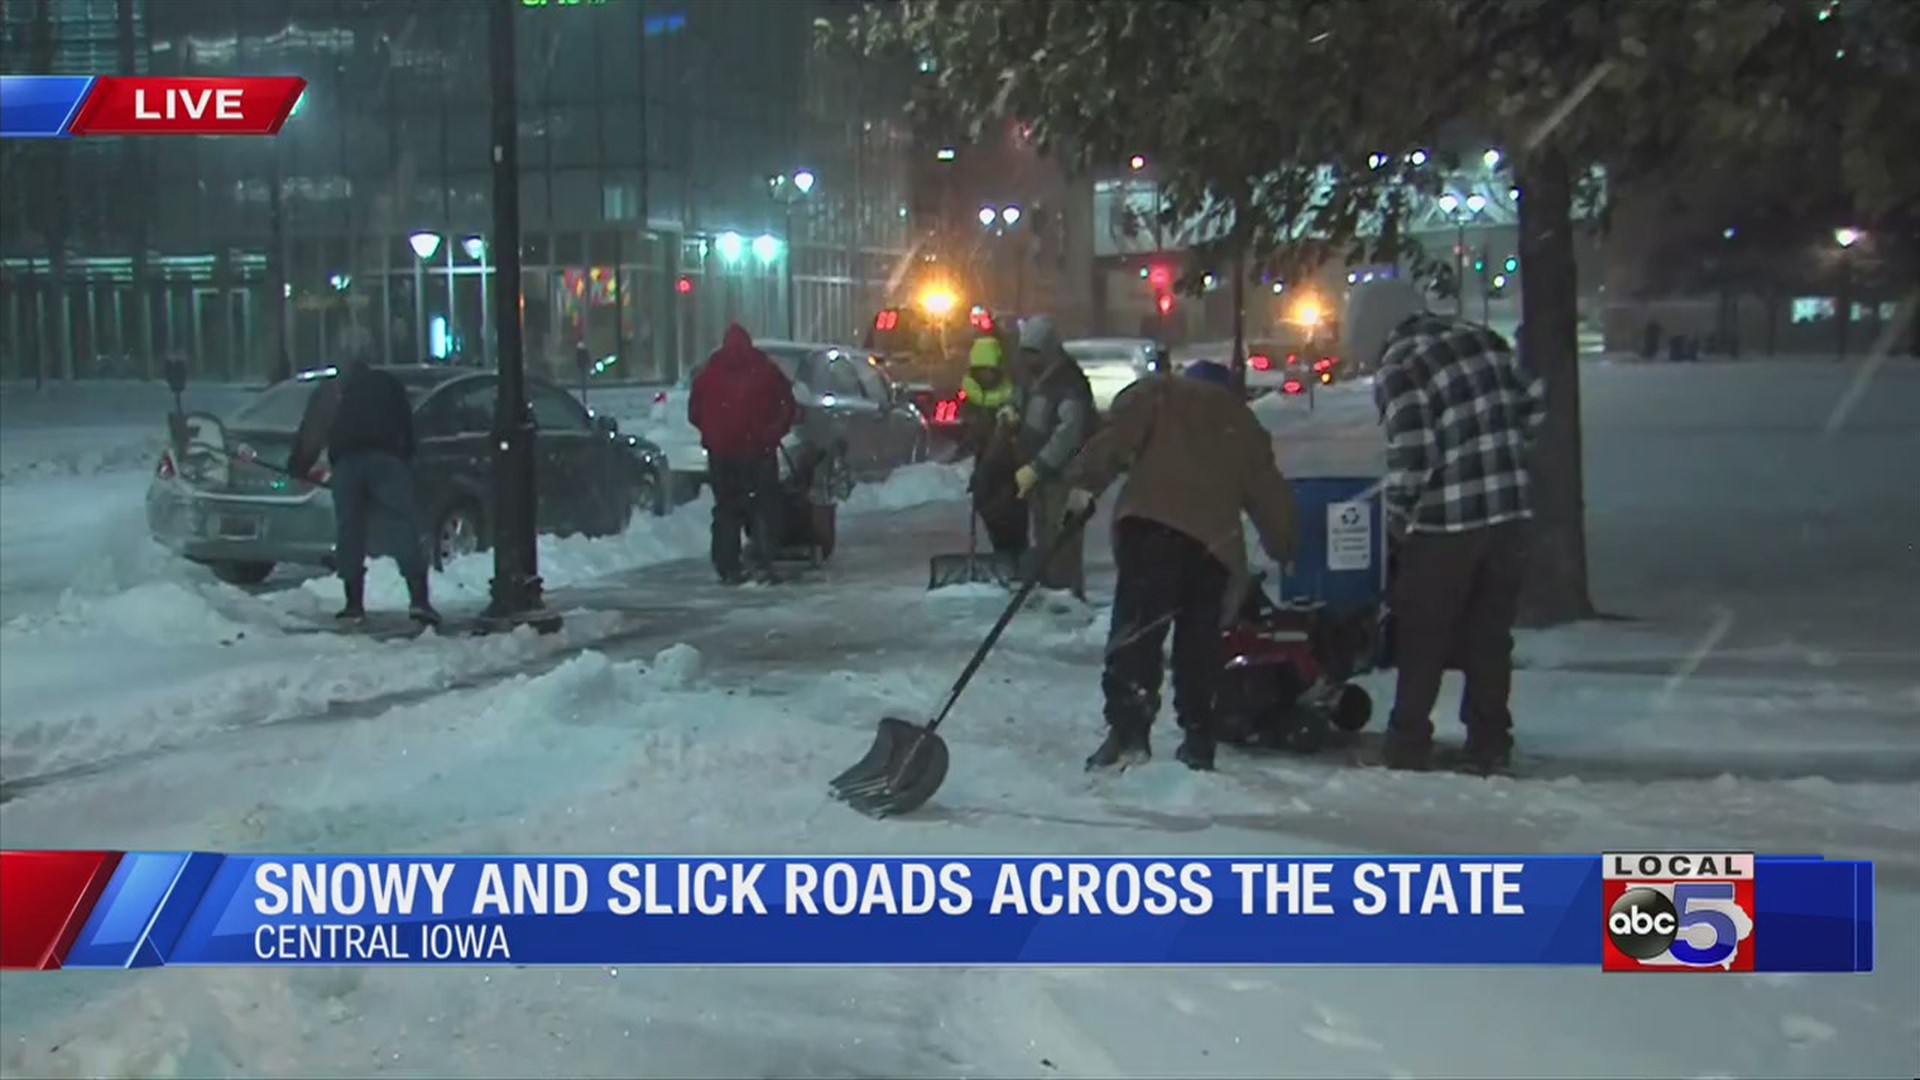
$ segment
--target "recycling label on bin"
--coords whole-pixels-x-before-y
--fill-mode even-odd
[[[1327,507],[1327,528],[1326,567],[1330,572],[1368,570],[1372,564],[1372,527],[1369,503],[1362,501],[1329,503]]]

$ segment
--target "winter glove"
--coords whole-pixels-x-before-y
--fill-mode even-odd
[[[1066,517],[1073,518],[1087,515],[1093,506],[1095,499],[1094,494],[1086,489],[1074,488],[1067,493],[1065,500]]]
[[[1016,471],[1014,478],[1018,497],[1025,500],[1039,481],[1038,471],[1031,465],[1023,465]]]

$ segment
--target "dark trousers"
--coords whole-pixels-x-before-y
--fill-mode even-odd
[[[709,457],[708,478],[714,498],[710,552],[714,569],[723,577],[737,576],[742,570],[742,532],[747,532],[752,556],[761,570],[770,569],[773,546],[778,542],[778,464],[777,451],[754,456],[733,458]]]
[[[1025,501],[1019,498],[1012,485],[1002,489],[974,496],[973,504],[992,549],[997,554],[1022,555],[1029,549],[1029,510]]]
[[[1470,746],[1496,753],[1511,746],[1512,631],[1525,572],[1524,526],[1518,522],[1457,533],[1415,533],[1401,543],[1391,594],[1397,685],[1389,726],[1390,737],[1414,747],[1430,746],[1434,734],[1431,716],[1445,670],[1457,666],[1466,680],[1460,715]]]
[[[1114,546],[1117,580],[1102,683],[1107,723],[1115,727],[1149,728],[1158,710],[1167,636],[1171,630],[1174,704],[1179,725],[1192,736],[1214,737],[1215,700],[1224,662],[1222,639],[1223,607],[1230,572],[1197,539],[1157,522],[1128,517],[1114,524]]]
[[[409,463],[396,455],[375,451],[360,451],[332,459],[330,485],[336,525],[335,546],[336,571],[345,580],[362,580],[369,549],[369,532],[376,526],[382,527],[378,551],[393,554],[403,576],[411,580],[425,578],[427,567],[414,491],[413,477]]]

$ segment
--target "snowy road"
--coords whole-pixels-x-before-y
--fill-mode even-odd
[[[1548,762],[1544,777],[1492,782],[1351,772],[1313,761],[1229,757],[1213,778],[1168,763],[1098,782],[1077,769],[1095,735],[1106,552],[1090,547],[1095,607],[1061,604],[1020,618],[949,726],[956,768],[932,809],[904,822],[870,823],[824,800],[823,782],[862,751],[879,715],[923,712],[940,697],[994,612],[992,595],[924,592],[926,556],[963,538],[953,477],[932,469],[871,493],[832,569],[791,587],[734,592],[707,584],[697,510],[600,543],[550,546],[554,603],[576,613],[561,637],[377,644],[282,632],[333,599],[325,582],[250,595],[168,562],[143,543],[137,503],[146,468],[36,469],[33,446],[12,446],[0,505],[0,844],[217,850],[530,852],[1179,853],[1354,851],[1587,851],[1682,844],[1869,857],[1880,863],[1878,972],[1862,977],[1619,981],[1590,972],[1073,971],[160,971],[102,978],[1,976],[0,1069],[18,1075],[1294,1075],[1911,1075],[1920,1059],[1920,951],[1913,943],[1920,882],[1920,507],[1898,462],[1920,461],[1920,371],[1889,368],[1829,434],[1852,368],[1591,367],[1584,382],[1595,599],[1624,620],[1523,636],[1515,702],[1525,749]],[[1289,472],[1367,471],[1378,453],[1362,395],[1351,393],[1267,408]],[[471,603],[485,567],[455,567],[441,594]],[[79,421],[44,443],[73,446]]]

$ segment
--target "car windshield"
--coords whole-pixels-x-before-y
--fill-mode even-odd
[[[800,346],[771,346],[762,349],[790,381],[797,380],[799,371],[804,361],[814,350]]]
[[[1132,365],[1140,358],[1141,353],[1138,348],[1126,345],[1068,343],[1066,349],[1082,366],[1095,365]]]
[[[802,346],[777,346],[758,346],[774,363],[791,382],[797,380],[799,371],[806,357],[812,354],[815,350]],[[688,385],[704,369],[707,359],[703,358],[689,370],[686,379]]]
[[[289,379],[270,387],[233,414],[229,422],[233,427],[259,431],[294,432],[298,429],[308,403],[316,389],[331,376]],[[404,383],[410,403],[416,407],[431,387]]]

